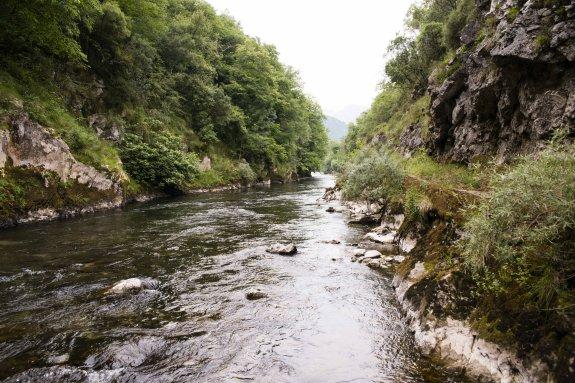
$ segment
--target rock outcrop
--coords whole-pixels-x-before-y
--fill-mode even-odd
[[[20,171],[14,177],[16,182],[24,182],[20,173],[24,172],[29,177],[42,180],[39,185],[34,184],[37,190],[28,190],[37,197],[37,204],[27,198],[27,206],[21,207],[0,216],[0,227],[9,226],[19,223],[57,219],[90,212],[117,207],[123,204],[124,200],[119,178],[106,171],[100,170],[77,160],[66,143],[61,139],[56,137],[47,129],[33,120],[25,112],[9,120],[9,130],[0,130],[0,174],[5,178],[9,172]],[[71,188],[76,197],[58,194]]]
[[[442,83],[434,83],[433,76],[430,82],[431,104],[430,112],[431,118],[430,131],[425,140],[418,140],[416,127],[405,130],[402,144],[409,150],[425,145],[430,154],[446,160],[465,163],[493,155],[503,162],[515,154],[535,151],[559,129],[575,132],[575,5],[569,0],[540,1],[476,0],[480,22],[475,21],[465,29],[461,40],[466,45],[458,51],[456,58],[444,70],[451,75]]]
[[[465,293],[456,288],[458,275],[446,274],[438,282],[432,272],[427,271],[423,262],[416,262],[406,275],[396,274],[393,283],[398,298],[406,314],[409,325],[414,334],[416,343],[424,353],[438,356],[452,367],[464,370],[466,374],[482,381],[517,383],[532,383],[550,381],[548,367],[538,360],[526,362],[518,357],[516,352],[501,345],[482,339],[478,332],[472,329],[465,317],[467,313],[465,309],[470,303],[460,301],[470,299]]]
[[[54,137],[43,127],[30,119],[28,115],[22,114],[12,122],[13,131],[6,144],[2,145],[5,150],[6,155],[11,161],[13,167],[21,167],[35,168],[53,172],[57,174],[62,182],[73,181],[101,191],[114,190],[120,193],[119,186],[107,175],[90,166],[77,161],[72,154],[68,146],[63,140]],[[0,153],[0,164],[4,167],[6,161],[2,162]]]

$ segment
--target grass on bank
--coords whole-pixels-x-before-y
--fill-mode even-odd
[[[32,75],[28,73],[21,73],[25,80],[17,80],[11,75],[4,71],[0,71],[0,117],[9,116],[14,116],[23,112],[28,113],[31,119],[42,125],[66,142],[76,159],[96,168],[125,178],[118,152],[112,144],[99,138],[92,128],[68,111],[63,100],[58,96],[56,90],[33,79]]]

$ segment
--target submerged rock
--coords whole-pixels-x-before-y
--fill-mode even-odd
[[[70,358],[70,355],[68,354],[61,354],[63,355],[59,355],[51,356],[47,358],[47,362],[50,364],[64,364],[68,362]]]
[[[274,244],[266,249],[266,252],[275,254],[284,255],[295,255],[297,252],[297,247],[293,244],[284,245],[280,244]]]

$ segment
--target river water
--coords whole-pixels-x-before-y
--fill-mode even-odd
[[[401,315],[390,284],[392,276],[349,261],[350,244],[358,241],[367,229],[348,225],[342,213],[330,214],[315,202],[334,179],[320,176],[300,183],[238,193],[227,193],[181,197],[132,206],[122,210],[60,222],[27,226],[0,232],[0,379],[9,382],[425,382],[461,382],[459,378],[424,357],[415,349],[413,339]],[[106,289],[119,280],[136,277],[157,279],[158,288],[125,295],[105,294]],[[294,258],[265,253],[266,245],[277,242],[294,242],[300,251]],[[258,300],[246,300],[246,292],[258,288],[268,297]],[[342,241],[340,245],[322,243],[334,239]]]

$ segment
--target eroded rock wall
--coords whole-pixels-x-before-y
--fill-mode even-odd
[[[4,211],[0,219],[0,227],[23,223],[48,220],[116,207],[123,204],[123,195],[119,180],[115,179],[112,175],[77,160],[66,143],[61,139],[56,137],[44,127],[31,119],[25,112],[9,120],[10,130],[0,130],[0,175],[4,178],[9,170],[18,169],[24,169],[30,174],[43,178],[45,192],[34,193],[40,195],[45,194],[51,197],[45,199],[39,198],[38,207],[24,207],[16,208],[11,212]],[[63,185],[77,185],[75,193],[79,193],[81,198],[84,202],[70,206],[66,205],[66,196],[62,197],[55,195],[62,187],[58,187],[53,184],[51,177],[57,177]]]
[[[571,0],[529,1],[495,0],[491,1],[477,0],[478,19],[464,30],[462,41],[467,44],[459,50],[456,58],[448,65],[447,72],[453,72],[444,82],[436,83],[431,80],[430,132],[422,144],[433,155],[444,160],[465,163],[494,155],[502,162],[519,153],[536,151],[561,128],[575,133],[575,5]]]

